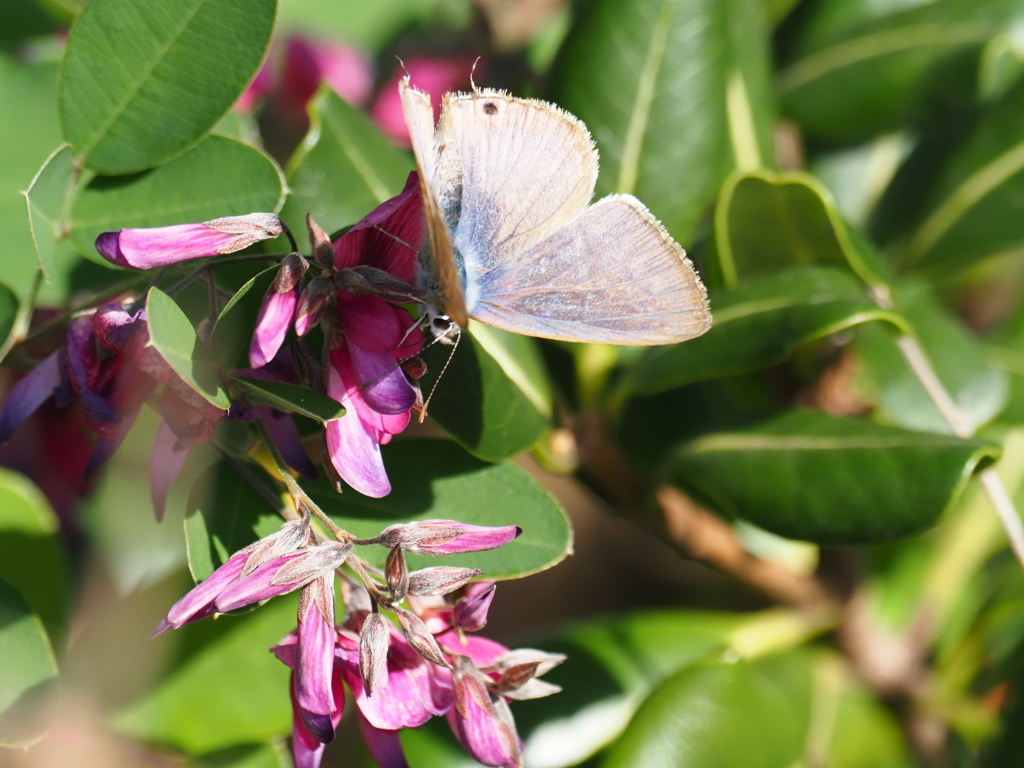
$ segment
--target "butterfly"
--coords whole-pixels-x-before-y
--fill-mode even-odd
[[[587,128],[576,118],[546,101],[517,98],[498,90],[474,88],[473,93],[446,93],[436,126],[429,95],[411,86],[408,75],[400,84],[401,99],[412,142],[426,216],[427,238],[419,257],[419,283],[430,327],[438,336],[466,326],[470,317],[501,329],[532,336],[569,341],[637,345],[668,344],[699,336],[712,325],[705,290],[685,252],[635,196],[616,194],[591,204],[598,173],[598,154]]]

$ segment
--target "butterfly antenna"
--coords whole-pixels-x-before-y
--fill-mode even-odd
[[[475,84],[474,80],[474,76],[477,66],[481,60],[480,55],[475,59],[471,68],[470,77],[470,82],[474,93],[478,90]]]
[[[419,253],[419,249],[413,246],[401,238],[386,230],[376,223],[369,225],[374,229],[391,238],[400,244],[408,248],[416,253]]]
[[[414,358],[416,355],[406,358],[401,358],[392,366],[383,371],[371,379],[359,385],[358,389],[362,391],[371,386],[405,362]],[[406,332],[396,349],[401,349],[410,334],[420,323],[422,319],[418,319]],[[420,350],[421,352],[436,343],[447,337],[445,334],[441,336],[434,336],[430,341],[426,342]],[[443,373],[451,359],[450,356],[441,373]],[[430,394],[433,395],[433,388]],[[457,344],[458,336],[455,343]]]
[[[451,352],[448,358],[437,377],[426,400],[425,400],[419,415],[419,423],[423,423],[426,417],[429,404],[435,392],[440,381],[450,364],[453,358],[461,336],[461,330],[459,330],[453,325],[457,332],[452,347]],[[437,341],[445,337],[439,336],[433,341]]]

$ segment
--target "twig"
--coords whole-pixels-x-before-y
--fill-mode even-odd
[[[4,360],[16,344],[25,339],[27,336],[35,306],[35,302],[42,279],[43,273],[41,269],[37,269],[28,293],[18,309],[8,336],[0,348],[0,363]]]

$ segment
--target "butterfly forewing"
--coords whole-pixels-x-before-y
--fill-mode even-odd
[[[473,310],[474,318],[513,332],[568,341],[620,344],[669,344],[698,336],[712,325],[704,288],[683,251],[637,199],[627,195],[606,197],[529,250],[501,263],[480,278],[480,300]]]
[[[486,89],[467,94],[449,94],[445,98],[438,130],[444,153],[457,153],[459,159],[450,161],[450,168],[458,168],[458,180],[450,170],[437,178],[441,197],[455,193],[459,197],[457,222],[453,227],[453,243],[466,261],[468,303],[471,311],[475,298],[474,282],[494,268],[528,250],[571,220],[584,209],[592,197],[598,170],[597,153],[586,128],[580,121],[549,103],[515,98],[498,91]]]

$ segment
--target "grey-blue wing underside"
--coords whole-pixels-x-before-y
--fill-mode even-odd
[[[669,344],[698,336],[712,325],[705,291],[686,255],[641,203],[631,196],[608,196],[589,207],[537,245],[481,275],[477,299],[468,309],[472,318],[517,333],[569,341],[637,345]]]

